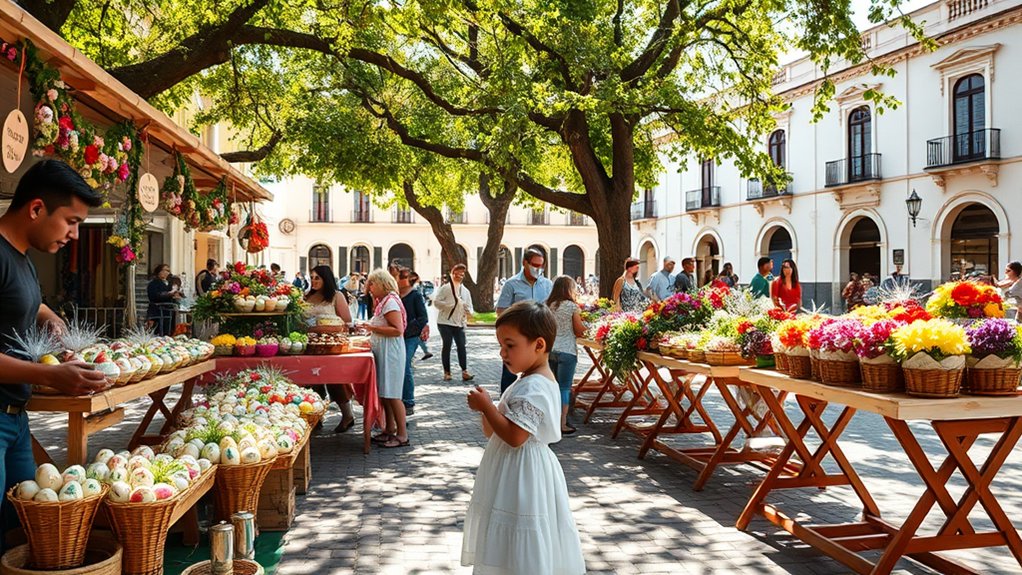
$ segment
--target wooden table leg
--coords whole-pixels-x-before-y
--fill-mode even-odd
[[[33,453],[35,462],[37,466],[46,463],[54,464],[54,462],[45,449],[38,441],[34,435],[31,435]]]
[[[160,431],[161,437],[169,434],[174,427],[181,413],[192,406],[192,397],[197,379],[193,378],[184,382],[180,397],[168,415]]]
[[[170,413],[163,402],[170,388],[165,388],[148,395],[152,399],[152,403],[143,417],[139,425],[136,429],[128,445],[129,450],[133,450],[142,443],[143,439],[146,435],[148,428],[155,416],[157,412],[163,411],[168,417]]]
[[[621,414],[612,432],[612,438],[616,438],[622,429],[626,429],[628,417],[652,415],[661,415],[663,408],[658,399],[649,392],[655,369],[642,376],[638,368],[627,376],[626,381],[626,389],[621,391],[622,396],[625,390],[631,393],[632,397]]]
[[[669,369],[670,380],[663,378],[654,364],[647,364],[650,376],[660,390],[667,405],[657,423],[646,435],[639,453],[639,459],[643,458],[650,448],[654,448],[663,453],[684,463],[689,463],[688,458],[682,455],[686,450],[678,450],[668,447],[659,440],[659,436],[669,434],[700,433],[708,432],[714,435],[715,440],[719,437],[719,433],[701,405],[701,401],[709,384],[705,381],[696,394],[692,394],[692,385],[696,376],[681,370]],[[703,423],[697,423],[692,420],[693,413],[698,413]],[[671,427],[665,425],[673,414],[676,421]],[[687,400],[688,404],[683,408],[683,403]]]
[[[80,412],[68,412],[68,446],[67,465],[84,465],[88,454],[88,432],[86,428],[84,414]]]

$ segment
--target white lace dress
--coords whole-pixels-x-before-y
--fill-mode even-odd
[[[494,433],[490,438],[479,466],[465,523],[461,561],[463,565],[474,565],[473,573],[487,575],[578,575],[586,572],[577,529],[570,509],[566,483],[561,466],[548,444],[561,440],[559,388],[556,383],[540,375],[531,375],[520,379],[507,389],[497,409],[506,417],[531,434],[528,440],[517,448],[509,446]]]

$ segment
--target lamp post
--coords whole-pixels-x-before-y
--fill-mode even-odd
[[[912,222],[913,227],[916,227],[917,218],[920,212],[922,200],[917,194],[915,190],[913,189],[910,196],[906,200],[907,209]]]

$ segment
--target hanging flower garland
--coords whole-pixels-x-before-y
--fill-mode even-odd
[[[208,232],[212,230],[225,228],[230,224],[232,213],[232,208],[227,187],[227,177],[221,179],[216,188],[203,198],[203,208],[200,214],[200,231]]]
[[[227,227],[233,221],[231,205],[226,178],[221,179],[216,188],[208,194],[202,194],[196,188],[188,167],[182,154],[175,152],[175,171],[165,180],[161,190],[161,208],[183,222],[187,231],[196,230],[206,232]]]
[[[118,264],[125,266],[135,261],[142,253],[147,223],[143,209],[134,192],[138,186],[139,174],[142,158],[142,140],[133,124],[127,122],[111,128],[107,134],[116,136],[122,134],[128,138],[128,161],[130,174],[127,183],[127,192],[123,203],[117,215],[112,234],[106,242],[115,248],[115,258]]]
[[[239,231],[239,244],[249,253],[258,253],[269,246],[269,233],[266,224],[260,221],[255,216],[255,209],[251,207],[245,224]]]

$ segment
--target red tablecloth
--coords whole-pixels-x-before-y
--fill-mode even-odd
[[[210,383],[218,372],[235,372],[269,363],[280,369],[297,385],[347,384],[353,389],[353,396],[363,407],[363,426],[367,434],[375,422],[385,428],[384,414],[377,391],[375,362],[371,352],[337,355],[310,356],[312,355],[261,357],[218,357],[216,370],[203,376],[199,383]]]

